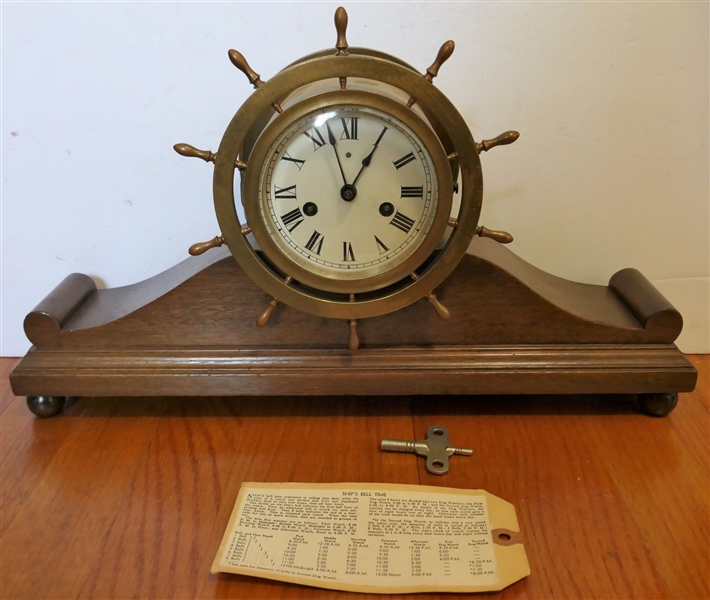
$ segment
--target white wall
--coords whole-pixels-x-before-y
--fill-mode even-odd
[[[708,3],[348,3],[350,44],[381,49],[425,69],[444,40],[454,38],[458,47],[435,81],[465,116],[477,140],[509,129],[519,129],[522,138],[513,146],[495,149],[483,157],[486,192],[481,222],[489,227],[507,229],[517,237],[511,249],[543,270],[578,281],[605,284],[614,272],[629,265],[640,269],[682,312],[687,323],[678,345],[687,352],[709,352],[710,277],[708,162]],[[2,355],[21,355],[29,346],[21,329],[24,315],[69,273],[84,271],[110,288],[139,281],[182,261],[189,245],[219,233],[211,202],[211,165],[178,156],[170,147],[178,141],[216,150],[224,128],[252,88],[227,60],[227,49],[238,48],[265,79],[299,56],[334,44],[333,12],[338,4],[116,3],[2,3]]]

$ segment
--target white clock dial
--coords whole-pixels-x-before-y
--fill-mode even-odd
[[[318,276],[340,280],[361,280],[380,275],[397,267],[413,254],[425,239],[433,224],[438,201],[438,184],[432,160],[423,143],[408,126],[385,112],[368,107],[344,105],[321,110],[291,124],[277,139],[270,149],[261,174],[259,206],[268,234],[285,256],[304,269]]]

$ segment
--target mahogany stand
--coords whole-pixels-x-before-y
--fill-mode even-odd
[[[61,411],[67,396],[350,395],[481,394],[638,394],[642,408],[651,415],[664,416],[675,407],[678,392],[693,391],[698,375],[694,368],[673,343],[682,329],[682,316],[637,270],[624,269],[613,276],[608,287],[574,283],[539,271],[494,241],[477,237],[468,255],[436,293],[453,317],[443,322],[425,300],[390,315],[359,321],[360,350],[348,352],[348,328],[345,322],[316,317],[281,305],[265,328],[257,329],[254,319],[268,301],[264,293],[244,274],[225,248],[186,260],[152,279],[122,288],[98,291],[89,276],[72,273],[25,318],[24,331],[34,345],[10,376],[13,393],[28,396],[28,407],[39,416],[51,416]]]

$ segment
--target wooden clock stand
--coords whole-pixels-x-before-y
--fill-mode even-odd
[[[10,376],[13,393],[27,396],[28,408],[40,418],[60,413],[68,396],[196,396],[313,395],[638,394],[640,406],[646,413],[663,417],[676,406],[678,392],[693,391],[698,373],[673,343],[682,329],[682,316],[637,270],[625,269],[612,276],[608,287],[575,283],[542,272],[491,239],[475,238],[469,253],[435,294],[453,315],[443,322],[424,300],[397,312],[359,322],[360,350],[347,350],[347,328],[343,321],[317,317],[280,305],[265,328],[256,328],[255,317],[265,304],[265,293],[248,278],[224,248],[191,258],[140,284],[98,291],[90,277],[80,274],[70,275],[27,316],[23,327],[33,346]]]

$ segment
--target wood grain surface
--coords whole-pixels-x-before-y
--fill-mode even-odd
[[[18,360],[2,358],[1,409],[2,493],[0,597],[4,599],[75,598],[331,598],[345,594],[232,575],[210,575],[209,570],[242,481],[395,482],[484,489],[515,504],[533,574],[497,595],[520,598],[709,598],[710,589],[708,526],[710,410],[709,401],[710,357],[689,357],[701,374],[695,392],[681,395],[679,406],[667,419],[656,419],[639,414],[632,400],[598,396],[556,397],[482,396],[474,399],[436,397],[246,398],[100,398],[72,401],[58,418],[38,420],[27,411],[24,398],[12,396],[6,377]],[[473,457],[452,457],[449,474],[430,476],[417,456],[378,452],[380,438],[422,439],[429,425],[447,426],[454,444],[475,449]]]
[[[614,276],[615,288],[571,282],[541,271],[491,239],[477,238],[449,278],[435,290],[437,297],[456,318],[443,322],[424,299],[394,313],[359,321],[358,331],[363,349],[419,346],[551,344],[672,344],[681,332],[682,317],[641,274],[627,268]],[[347,328],[344,320],[318,317],[283,305],[273,313],[267,328],[254,328],[256,316],[267,306],[268,297],[222,249],[214,253],[190,258],[148,280],[120,288],[99,290],[87,296],[91,280],[84,275],[71,275],[54,290],[25,319],[25,334],[40,349],[96,348],[110,350],[184,348],[188,339],[190,348],[253,348],[339,349],[346,348]]]
[[[224,251],[193,257],[148,280],[122,288],[97,290],[89,276],[70,274],[25,318],[25,331],[34,346],[11,375],[13,392],[30,396],[251,396],[287,393],[301,396],[448,394],[578,393],[672,393],[693,390],[698,374],[673,343],[682,329],[682,317],[640,272],[628,268],[614,275],[609,287],[567,281],[539,270],[491,239],[478,238],[447,281],[436,289],[436,295],[454,318],[445,322],[424,299],[396,312],[358,322],[359,351],[348,350],[349,325],[344,320],[317,317],[287,306],[278,306],[266,327],[256,327],[256,316],[273,302]]]

